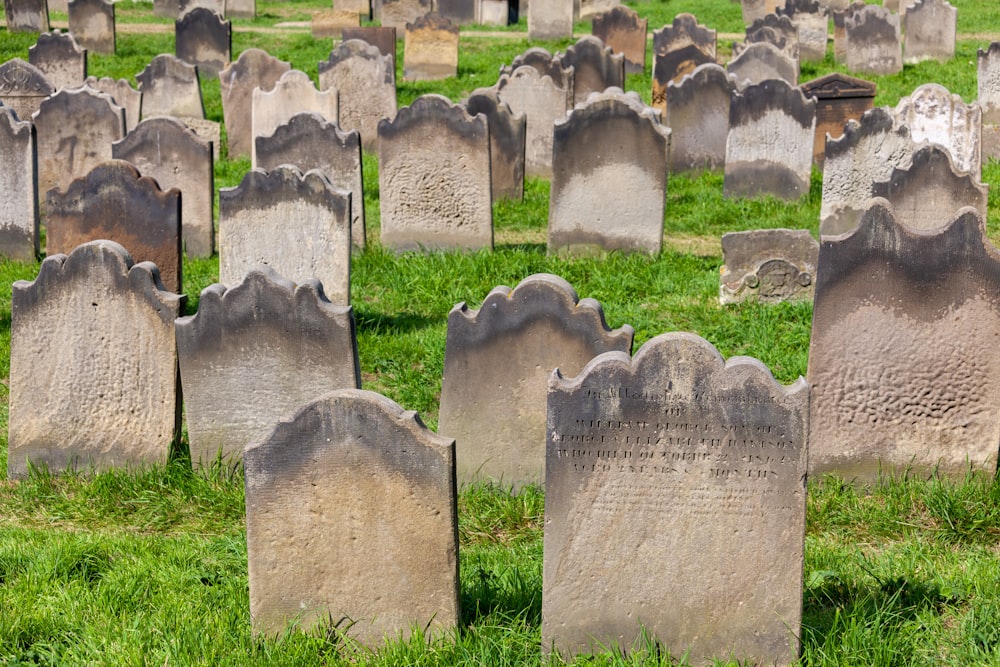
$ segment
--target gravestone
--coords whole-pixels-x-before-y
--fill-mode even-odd
[[[572,92],[575,87],[575,71],[562,62],[561,58],[552,55],[547,49],[540,47],[531,47],[521,54],[517,55],[509,66],[503,64],[500,68],[500,74],[511,74],[521,66],[530,66],[537,70],[541,76],[547,76],[551,77],[556,86]]]
[[[256,0],[226,0],[223,15],[229,19],[236,18],[252,20],[256,18]]]
[[[163,115],[181,117],[205,118],[197,68],[170,54],[158,54],[142,72],[136,75],[139,91],[143,94],[142,113],[143,118]]]
[[[475,117],[478,113],[486,116],[489,128],[491,168],[491,193],[494,201],[504,198],[520,201],[523,197],[525,161],[526,119],[524,114],[515,115],[507,104],[499,100],[495,90],[490,87],[474,91],[465,104],[469,115]]]
[[[123,79],[115,80],[109,77],[98,78],[91,76],[85,80],[85,85],[93,89],[111,96],[117,105],[123,108],[125,112],[126,131],[130,132],[139,124],[142,105],[142,93],[131,86],[127,80]]]
[[[981,140],[982,144],[981,153],[982,158],[1000,158],[1000,42],[992,42],[986,50],[981,49],[977,50],[977,80],[978,102],[981,108],[982,118]]]
[[[220,160],[221,127],[219,122],[202,118],[182,117],[177,118],[189,129],[202,139],[211,144],[213,157],[214,160]]]
[[[387,27],[364,26],[356,28],[344,29],[342,33],[342,45],[351,40],[359,40],[377,47],[380,54],[391,57],[393,65],[391,69],[395,72],[396,40],[396,27]]]
[[[258,88],[254,89],[252,96],[252,134],[254,138],[273,134],[277,127],[288,122],[295,113],[310,112],[317,113],[337,125],[339,116],[337,90],[317,90],[309,76],[301,71],[292,69],[283,74],[270,91],[265,92]],[[251,162],[256,163],[255,145],[251,144]]]
[[[847,42],[845,62],[850,71],[884,75],[896,74],[902,70],[902,48],[900,36],[900,20],[898,14],[893,14],[882,7],[867,5],[844,19]]]
[[[730,130],[727,138],[724,189],[724,197],[754,197],[767,194],[786,200],[794,200],[809,192],[810,184],[813,140],[816,121],[815,100],[806,98],[799,89],[781,80],[769,80],[733,93],[730,105]]]
[[[835,62],[838,64],[846,64],[848,45],[848,37],[846,27],[847,18],[853,16],[862,10],[867,6],[864,0],[856,0],[833,12],[834,36],[834,50]]]
[[[301,113],[294,116],[286,123],[277,127],[273,135],[256,137],[256,161],[252,167],[271,171],[283,164],[295,165],[302,173],[315,169],[322,171],[336,188],[351,192],[351,240],[355,246],[362,247],[366,246],[361,145],[358,131],[343,132],[333,123],[314,113]]]
[[[580,299],[570,284],[556,275],[536,274],[524,279],[514,290],[502,285],[491,290],[479,310],[471,310],[464,302],[456,305],[449,313],[442,388],[439,433],[455,439],[459,484],[490,480],[519,489],[522,485],[544,483],[546,399],[548,377],[556,367],[575,375],[596,355],[610,351],[631,352],[634,330],[629,324],[613,331],[607,326],[601,304],[593,299]]]
[[[548,228],[548,251],[572,254],[591,254],[614,250],[659,253],[662,241],[671,129],[660,124],[657,112],[643,104],[637,93],[624,94],[620,89],[612,89],[591,97],[585,105],[578,106],[565,118],[555,122],[553,145],[553,174],[551,182]]]
[[[586,20],[598,14],[612,10],[617,7],[621,6],[621,0],[574,0],[574,21]]]
[[[729,110],[731,97],[736,88],[735,78],[719,65],[712,63],[698,66],[691,74],[684,76],[679,83],[669,82],[666,91],[666,116],[663,124],[671,128],[670,172],[701,171],[705,169],[717,170],[725,166],[726,142],[729,131]]]
[[[219,216],[220,282],[230,287],[239,284],[249,272],[262,265],[295,282],[316,279],[322,283],[324,292],[332,303],[348,306],[350,302],[351,227],[351,192],[335,189],[324,172],[314,170],[303,173],[292,165],[284,165],[270,171],[255,169],[247,173],[237,187],[219,190]]]
[[[903,44],[903,58],[905,63],[916,63],[925,60],[947,61],[955,57],[957,25],[957,9],[945,0],[920,0],[907,10],[902,20],[902,27],[905,37]]]
[[[791,21],[797,32],[799,48],[799,57],[801,61],[822,62],[826,56],[827,48],[829,18],[827,8],[822,6],[818,0],[787,0],[784,7],[777,10],[778,16],[787,16]]]
[[[226,15],[229,3],[236,4],[236,0],[191,0],[154,0],[154,15],[161,16],[175,20],[175,21],[190,11],[199,7],[208,9],[220,15]]]
[[[529,4],[527,11],[528,36],[529,40],[551,40],[571,38],[573,29],[573,0],[541,0]]]
[[[971,469],[993,476],[997,467],[997,444],[1000,439],[1000,414],[996,344],[1000,323],[1000,254],[987,238],[982,215],[967,207],[932,232],[911,230],[897,222],[889,202],[877,199],[870,204],[853,233],[822,239],[808,363],[810,388],[810,474],[833,473],[851,481],[872,482],[881,474],[929,475],[935,473],[963,478]]]
[[[981,174],[981,141],[982,111],[977,103],[965,104],[959,95],[951,93],[939,84],[930,83],[919,86],[910,96],[902,97],[894,110],[896,124],[907,126],[915,142],[926,141],[939,144],[949,150],[956,166],[961,172],[970,172],[978,179]]]
[[[49,253],[33,282],[15,281],[11,311],[10,382],[8,477],[17,478],[28,475],[31,465],[53,470],[165,465],[171,445],[181,436],[174,321],[183,309],[184,297],[164,291],[155,266],[145,262],[136,264],[124,248],[108,240],[98,240],[75,248],[69,256]]]
[[[410,106],[401,108],[392,122],[384,119],[378,125],[379,147],[379,180],[382,245],[395,250],[493,248],[493,238],[489,132],[486,116],[470,116],[462,105],[453,105],[448,99],[438,95],[423,95]]]
[[[169,117],[154,117],[143,121],[121,140],[112,145],[112,157],[132,163],[143,176],[153,178],[163,190],[175,188],[181,192],[182,242],[187,257],[210,257],[214,254],[215,239],[213,205],[214,201],[214,178],[212,146],[189,129],[179,120]]]
[[[379,52],[376,46],[358,40],[345,40],[340,46],[332,51],[327,61],[318,63],[320,90],[337,90],[338,98],[339,126],[346,131],[358,131],[365,151],[377,151],[378,123],[383,118],[391,120],[395,117],[397,106],[394,59]]]
[[[832,12],[838,10],[842,10],[846,8],[850,4],[850,0],[820,0],[820,5],[828,9]]]
[[[176,54],[179,59],[198,67],[199,72],[214,78],[230,61],[231,47],[231,25],[229,21],[224,20],[223,16],[208,8],[196,7],[183,15],[175,22],[176,44]]]
[[[48,11],[46,0],[5,0],[4,7],[7,30],[11,32],[29,32],[44,33],[50,30]]]
[[[819,246],[808,230],[776,229],[762,229],[728,233],[722,236],[723,265],[720,274],[720,303],[727,304],[746,302],[774,303],[797,300],[812,300],[814,291],[819,250]]]
[[[772,44],[763,42],[749,44],[740,54],[727,64],[726,68],[728,73],[734,76],[739,87],[744,88],[751,85],[758,85],[770,80],[781,80],[794,87],[798,85],[799,68],[798,61],[792,58]]]
[[[428,638],[441,632],[458,632],[460,591],[454,442],[427,430],[415,412],[406,412],[391,400],[372,392],[353,389],[326,394],[282,421],[266,439],[250,445],[244,452],[250,613],[256,634],[281,635],[291,626],[308,631],[315,628],[330,632],[332,623],[351,641],[375,648],[387,640],[406,639],[414,628],[424,629]]]
[[[37,112],[42,101],[57,91],[38,68],[19,58],[14,58],[0,64],[0,104],[13,110],[19,120],[30,121],[33,114]]]
[[[162,283],[168,291],[180,293],[182,284],[180,192],[175,189],[163,191],[152,178],[141,176],[134,166],[122,160],[109,160],[98,165],[84,176],[73,180],[65,190],[55,189],[48,192],[46,199],[46,250],[48,255],[68,252],[80,244],[99,239],[109,239],[123,246],[137,262],[150,261],[157,265]]]
[[[72,34],[55,30],[51,32],[39,35],[36,44],[30,47],[28,61],[39,69],[52,86],[56,89],[79,87],[87,77],[87,52],[79,46]]]
[[[314,39],[327,38],[341,39],[344,28],[359,27],[360,23],[360,18],[357,12],[336,10],[322,10],[312,13],[311,32]]]
[[[725,363],[712,344],[690,333],[667,333],[651,339],[631,359],[624,353],[607,353],[592,360],[576,378],[554,372],[549,383],[547,428],[542,616],[542,646],[566,658],[613,646],[627,650],[647,637],[696,665],[735,655],[748,664],[790,665],[797,659],[802,608],[809,389],[802,379],[782,387],[759,360],[736,356]],[[670,563],[650,577],[649,563]]]
[[[259,87],[264,92],[271,91],[281,76],[292,68],[290,64],[272,56],[262,49],[252,48],[242,52],[237,60],[219,72],[224,120],[227,133],[227,148],[230,159],[251,154],[253,138],[252,133],[252,97],[254,89]]]
[[[341,11],[350,11],[366,18],[370,18],[371,14],[371,0],[336,0],[335,8]]]
[[[290,416],[314,397],[339,388],[361,388],[353,313],[349,306],[333,305],[326,297],[321,284],[313,279],[296,284],[265,267],[251,272],[238,284],[228,289],[223,284],[214,284],[202,291],[196,315],[176,320],[176,336],[192,463],[205,468],[218,458],[230,465],[241,460],[246,445],[264,440],[283,418]]]
[[[69,29],[81,47],[85,48],[91,53],[115,54],[115,15],[114,4],[106,0],[68,0],[68,19]]]
[[[478,23],[482,25],[500,26],[504,26],[508,25],[510,17],[510,11],[509,0],[478,0],[479,6],[479,16]]]
[[[406,25],[404,36],[404,80],[409,81],[438,80],[457,76],[459,39],[459,27],[436,12],[431,12]]]
[[[776,13],[778,8],[784,6],[784,0],[740,0],[744,25],[748,26],[752,25],[755,21],[762,18],[767,15]]]
[[[0,192],[5,193],[0,199],[0,257],[22,262],[34,262],[39,252],[39,218],[37,184],[35,129],[30,121],[18,121],[11,109],[0,106],[0,162],[4,167],[0,172]]]
[[[754,21],[752,25],[746,28],[746,36],[743,43],[734,43],[733,48],[734,56],[738,56],[748,45],[758,43],[768,43],[775,46],[793,60],[798,61],[800,53],[798,30],[788,16],[781,16],[774,14],[769,14]]]
[[[615,53],[599,39],[591,35],[586,35],[567,48],[566,52],[555,57],[564,72],[572,68],[573,76],[574,105],[585,102],[591,93],[601,92],[611,87],[624,88],[625,74],[624,55]]]
[[[669,82],[679,83],[685,75],[693,73],[696,68],[705,64],[716,64],[716,32],[698,23],[694,15],[686,13],[677,14],[671,24],[653,32],[653,50],[654,56],[652,94],[652,106],[665,110],[667,89]]]
[[[509,105],[515,114],[525,115],[527,120],[525,158],[525,171],[527,176],[552,178],[552,142],[554,122],[563,118],[572,106],[573,90],[558,87],[549,76],[543,76],[532,66],[520,66],[511,74],[501,74],[496,86],[498,98]]]
[[[873,108],[876,87],[874,83],[836,72],[827,75],[802,84],[801,89],[806,96],[815,99],[817,103],[816,109],[817,121],[813,151],[813,163],[823,169],[827,133],[833,139],[842,135],[845,124],[850,120],[859,120],[865,111]]]
[[[631,73],[640,73],[645,72],[647,32],[648,21],[640,18],[635,10],[622,6],[618,6],[606,12],[596,14],[592,21],[592,34],[600,39],[616,53],[624,54],[626,72]]]
[[[477,23],[477,6],[480,0],[436,0],[436,11],[444,18],[456,25],[471,25]]]
[[[407,23],[412,23],[433,10],[432,0],[381,0],[381,26],[394,28],[398,31],[405,29]]]

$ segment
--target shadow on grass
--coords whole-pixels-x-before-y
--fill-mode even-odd
[[[439,324],[441,318],[432,318],[427,316],[404,312],[392,315],[384,313],[370,311],[362,307],[355,306],[354,310],[357,332],[400,333],[415,331]]]

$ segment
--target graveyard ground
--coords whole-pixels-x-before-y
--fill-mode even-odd
[[[241,664],[506,665],[539,664],[543,493],[531,487],[515,497],[493,486],[466,488],[459,499],[463,619],[459,632],[424,643],[421,636],[374,653],[338,643],[333,635],[290,632],[276,639],[256,639],[250,633],[242,471],[219,465],[204,473],[191,473],[180,445],[169,464],[141,471],[54,475],[40,469],[21,482],[0,479],[0,665],[45,664]],[[563,275],[581,295],[601,301],[611,328],[631,323],[636,329],[635,348],[665,330],[696,331],[724,354],[759,357],[785,384],[806,373],[811,311],[809,304],[718,306],[719,238],[724,232],[767,227],[804,228],[817,235],[821,180],[814,172],[811,193],[799,202],[723,200],[721,174],[669,177],[664,250],[658,257],[612,255],[604,259],[561,259],[545,254],[548,183],[529,180],[523,202],[495,202],[496,249],[492,252],[393,255],[379,246],[377,157],[364,155],[369,247],[353,258],[352,290],[364,387],[385,394],[436,428],[447,313],[460,300],[475,308],[495,285],[513,286],[533,272]],[[1000,483],[993,479],[927,480],[899,476],[862,490],[832,478],[810,480],[807,520],[802,665],[1000,664]],[[960,43],[954,61],[906,66],[900,75],[878,78],[877,105],[891,105],[922,83],[935,80],[969,101],[976,98],[976,50],[1000,38],[1000,10],[989,0],[951,0],[959,10]],[[304,20],[330,2],[298,0],[287,3],[259,1],[256,21],[234,20],[233,53],[257,46],[317,78],[316,63],[328,56],[332,41],[312,39]],[[513,29],[463,30],[458,78],[442,82],[399,83],[400,106],[430,91],[458,100],[475,88],[493,84],[498,67],[529,47],[523,23]],[[170,21],[152,16],[151,2],[118,3],[118,54],[89,56],[90,74],[133,79],[155,55],[174,50]],[[651,31],[686,10],[723,34],[741,31],[739,4],[724,0],[658,0],[626,3],[648,18]],[[35,277],[39,263],[0,263],[0,409],[0,470],[5,471],[11,282]],[[680,659],[649,640],[627,656],[611,647],[605,655],[577,660],[580,665],[655,665]],[[185,261],[184,272],[189,314],[196,310],[200,290],[218,278],[218,259]],[[26,55],[37,36],[0,31],[0,61]],[[1000,165],[989,162],[982,177],[991,186],[989,233],[999,243],[997,188],[1000,184]],[[216,188],[237,185],[250,161],[229,160],[224,156],[215,173]],[[223,120],[218,79],[201,82],[208,119]],[[833,71],[832,47],[824,63],[803,66],[802,81]],[[628,87],[650,100],[649,74],[629,76]],[[646,563],[650,578],[670,563]],[[53,26],[66,28],[66,15],[53,15]],[[719,37],[720,53],[727,54],[732,40]],[[552,51],[566,48],[566,42],[541,43]]]

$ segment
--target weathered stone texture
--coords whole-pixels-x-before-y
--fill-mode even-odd
[[[115,54],[115,15],[114,4],[106,0],[69,0],[67,6],[69,30],[81,46],[92,53]]]
[[[0,171],[0,191],[3,195],[0,199],[0,257],[26,262],[34,262],[39,251],[39,220],[36,161],[36,143],[34,127],[30,121],[17,121],[11,109],[0,106],[0,163],[3,167]]]
[[[853,71],[884,75],[896,74],[902,70],[902,49],[899,16],[881,7],[867,5],[853,14],[849,12],[844,19],[847,43],[845,61],[848,68]]]
[[[572,36],[574,14],[573,9],[573,0],[541,0],[529,4],[527,12],[528,34],[529,39],[564,39]]]
[[[698,23],[694,15],[686,13],[676,15],[671,25],[653,32],[653,51],[654,57],[652,91],[652,105],[657,108],[664,109],[666,104],[666,89],[670,82],[679,83],[683,77],[694,72],[697,67],[706,64],[716,64],[716,49],[717,33]]]
[[[527,121],[525,157],[526,175],[551,179],[552,171],[552,146],[553,128],[556,121],[565,117],[572,104],[572,89],[559,88],[550,77],[539,74],[538,70],[530,66],[520,66],[511,74],[502,74],[496,85],[498,98],[509,105],[514,113],[526,115]]]
[[[45,77],[43,72],[33,65],[19,58],[14,58],[0,64],[0,103],[14,112],[19,120],[30,121],[34,113],[38,111],[42,101],[57,91]]]
[[[433,0],[381,0],[381,12],[380,16],[382,27],[394,27],[397,31],[405,29],[406,23],[411,23],[433,10]]]
[[[228,153],[230,158],[250,155],[252,151],[252,102],[254,89],[259,88],[264,92],[271,91],[277,82],[291,67],[289,63],[273,57],[264,50],[254,48],[243,51],[235,62],[230,64],[219,72],[224,120],[226,128]]]
[[[327,61],[318,63],[320,90],[337,90],[338,98],[339,126],[346,131],[356,130],[360,133],[362,144],[366,151],[373,152],[377,150],[378,124],[381,119],[394,120],[397,108],[394,58],[381,53],[377,46],[355,39],[346,39],[340,46],[332,51]]]
[[[819,246],[808,230],[774,229],[763,229],[729,233],[722,235],[723,265],[720,276],[720,302],[726,304],[754,301],[768,303],[797,300],[811,300],[814,292]]]
[[[827,8],[823,6],[818,0],[787,0],[784,7],[776,9],[778,14],[788,16],[798,33],[799,51],[800,60],[820,62],[825,58],[827,50],[829,17]]]
[[[176,54],[178,58],[199,68],[200,73],[214,78],[230,61],[232,46],[231,22],[225,20],[221,14],[204,7],[197,7],[184,13],[175,23],[176,45]]]
[[[408,81],[437,80],[456,76],[458,64],[459,34],[458,26],[435,12],[431,12],[406,25],[404,36],[404,71],[403,78]]]
[[[572,69],[573,73],[574,105],[585,102],[591,93],[602,92],[608,88],[615,87],[624,89],[625,74],[624,55],[615,53],[599,39],[591,35],[582,36],[575,44],[568,47],[565,53],[558,54],[555,58],[565,71]]]
[[[729,116],[731,97],[736,88],[736,79],[718,64],[705,64],[698,67],[678,83],[668,82],[665,99],[666,113],[664,124],[671,129],[670,172],[697,171],[708,169],[720,169],[725,165],[726,142],[729,131]]]
[[[903,58],[905,63],[916,63],[925,60],[947,61],[955,57],[957,26],[957,9],[944,0],[921,0],[908,9],[902,20],[902,29],[905,35],[903,46]]]
[[[97,78],[92,76],[86,78],[85,85],[93,89],[111,96],[117,105],[123,108],[125,112],[126,131],[131,132],[139,124],[142,104],[142,93],[131,86],[127,80],[123,79],[115,80],[109,77]]]
[[[142,117],[165,116],[201,118],[205,117],[197,69],[194,65],[189,64],[170,54],[160,54],[140,73],[136,75],[139,91],[143,93],[142,106]]]
[[[798,30],[787,15],[768,14],[756,20],[746,28],[745,39],[743,43],[734,43],[733,48],[734,56],[738,56],[741,51],[751,44],[760,43],[768,43],[774,45],[792,60],[798,61],[800,52]]]
[[[48,31],[50,27],[48,14],[49,10],[46,0],[5,0],[4,7],[7,30],[11,32],[32,32],[43,33]]]
[[[35,45],[29,47],[29,62],[38,68],[55,89],[69,88],[81,86],[87,77],[87,62],[86,51],[77,42],[72,34],[55,30],[40,35]]]
[[[491,170],[491,190],[493,200],[504,198],[521,200],[523,196],[525,161],[526,118],[523,114],[515,115],[507,104],[499,100],[493,88],[475,90],[464,105],[471,116],[479,114],[485,115],[489,126]]]
[[[636,11],[624,6],[618,6],[608,11],[597,14],[592,18],[592,32],[615,52],[624,55],[626,71],[630,73],[640,73],[645,71],[648,20],[640,18]]]
[[[911,136],[917,142],[926,141],[944,146],[950,152],[956,166],[960,171],[972,173],[978,180],[981,173],[981,139],[982,113],[978,103],[965,104],[960,95],[952,94],[940,84],[928,83],[920,86],[909,96],[902,98],[894,109],[895,123],[909,128]]]
[[[277,127],[288,122],[296,113],[309,112],[317,113],[331,122],[337,124],[339,119],[338,99],[337,90],[317,90],[309,76],[301,71],[293,69],[283,74],[270,91],[265,92],[256,87],[252,94],[252,134],[254,138],[273,134]],[[253,143],[251,149],[252,161],[256,163],[255,148]]]
[[[873,83],[836,72],[824,76],[802,84],[801,88],[806,96],[817,100],[816,110],[817,120],[813,152],[813,162],[822,169],[825,159],[825,151],[827,135],[834,139],[842,136],[846,123],[850,120],[859,120],[864,112],[872,109],[877,86]]]
[[[798,85],[799,69],[798,61],[790,57],[780,49],[772,44],[765,42],[757,42],[749,45],[727,64],[726,68],[728,72],[736,77],[737,85],[742,88],[752,85],[758,85],[766,81],[778,79],[786,82],[792,86]]]

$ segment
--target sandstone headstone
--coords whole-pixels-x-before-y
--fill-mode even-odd
[[[547,378],[556,367],[575,375],[596,355],[610,351],[631,352],[634,330],[629,324],[613,331],[607,326],[600,303],[592,299],[580,299],[567,281],[551,274],[536,274],[525,279],[513,290],[505,286],[494,287],[478,310],[471,310],[464,302],[456,305],[449,314],[440,410],[439,433],[455,438],[459,484],[490,479],[518,489],[525,484],[540,484],[544,481]]]
[[[847,68],[853,71],[884,75],[894,74],[902,71],[902,48],[900,36],[900,21],[899,16],[879,6],[867,5],[844,19],[847,42],[845,61]]]
[[[253,91],[252,100],[252,137],[272,135],[277,127],[288,122],[293,115],[304,112],[315,112],[336,125],[339,119],[337,90],[317,90],[309,76],[301,71],[293,69],[283,74],[270,91],[265,92],[258,88]],[[255,147],[252,143],[251,150],[252,161],[256,163]]]
[[[670,161],[669,172],[700,171],[706,169],[720,169],[725,165],[726,151],[726,142],[729,131],[729,110],[731,97],[736,88],[735,78],[719,65],[713,63],[698,66],[691,74],[684,76],[679,83],[669,82],[666,91],[666,115],[664,124],[671,129]]]
[[[978,49],[977,54],[977,79],[978,101],[981,108],[982,118],[982,130],[981,134],[982,148],[982,158],[987,159],[991,158],[1000,159],[1000,42],[992,42],[986,50]]]
[[[432,0],[381,0],[381,26],[394,28],[398,31],[405,29],[406,23],[412,23],[433,10]]]
[[[761,229],[726,234],[722,236],[723,265],[720,276],[720,303],[727,304],[754,301],[764,303],[773,303],[796,300],[811,300],[814,292],[819,246],[808,230],[776,229]]]
[[[11,32],[30,32],[43,33],[48,31],[50,27],[46,0],[5,0],[4,7],[7,30]]]
[[[359,27],[360,23],[360,16],[356,12],[337,10],[321,10],[313,13],[310,26],[312,36],[317,39],[324,38],[341,39],[344,28]]]
[[[476,10],[479,0],[436,0],[436,10],[440,15],[456,25],[470,25],[477,23],[477,12]]]
[[[205,118],[197,68],[170,54],[161,54],[156,56],[142,72],[136,75],[139,91],[143,94],[142,111],[142,118],[163,115],[179,117]]]
[[[56,90],[81,86],[87,77],[87,53],[76,41],[72,34],[56,30],[40,35],[35,45],[30,47],[28,61],[39,69]]]
[[[260,88],[263,92],[271,91],[281,76],[291,69],[290,64],[272,56],[262,49],[251,48],[242,52],[237,60],[219,72],[224,120],[226,126],[228,155],[230,159],[251,154],[253,140],[251,123],[252,119],[252,96],[255,88]]]
[[[19,120],[30,121],[33,114],[37,112],[42,101],[54,93],[55,89],[38,68],[19,58],[14,58],[0,64],[0,104],[13,110]]]
[[[539,39],[551,40],[568,38],[572,37],[573,25],[573,0],[541,0],[529,4],[527,12],[528,38],[532,40]]]
[[[165,463],[172,443],[181,435],[174,320],[182,312],[184,297],[164,291],[155,266],[148,263],[135,264],[123,247],[110,241],[100,240],[80,246],[69,255],[49,254],[34,282],[15,281],[11,311],[10,392],[8,476],[22,477],[28,474],[29,464],[54,470],[140,466]]]
[[[549,76],[543,76],[532,66],[520,66],[511,74],[501,74],[496,86],[498,98],[509,105],[515,114],[525,114],[527,121],[525,159],[526,176],[552,178],[552,140],[555,121],[563,118],[571,107],[573,91],[558,87]]]
[[[196,7],[183,15],[175,22],[176,42],[176,56],[182,60],[198,67],[200,73],[214,77],[230,62],[231,46],[231,23],[213,10],[202,7]]]
[[[504,26],[508,25],[510,17],[510,5],[509,0],[478,0],[479,8],[479,14],[478,23],[483,25],[500,26]]]
[[[523,199],[525,160],[526,118],[523,114],[515,115],[507,104],[499,100],[494,89],[477,89],[465,103],[468,113],[473,117],[479,114],[485,115],[489,126],[491,169],[491,187],[493,200],[504,198],[518,200]]]
[[[228,289],[223,284],[214,284],[202,291],[196,316],[177,319],[176,336],[192,463],[205,468],[220,457],[227,465],[242,459],[243,449],[249,444],[261,441],[284,419],[318,396],[339,388],[361,388],[354,320],[350,306],[337,306],[328,301],[319,282],[311,280],[296,284],[265,267],[250,272],[242,282]]]
[[[572,68],[573,76],[574,105],[582,103],[593,93],[602,92],[608,88],[615,87],[624,89],[625,74],[624,55],[615,53],[599,39],[591,35],[586,35],[567,48],[566,52],[555,57],[564,72]]]
[[[909,8],[902,20],[902,27],[905,37],[903,43],[903,58],[905,63],[913,63],[929,60],[947,61],[955,57],[957,25],[957,9],[945,0],[921,0]]]
[[[382,26],[378,27],[372,26],[363,26],[357,28],[343,29],[342,34],[343,43],[353,40],[360,40],[377,47],[381,55],[391,57],[393,65],[392,70],[395,71],[396,42],[396,28]]]
[[[965,104],[959,95],[951,93],[939,84],[930,83],[919,86],[910,96],[903,97],[894,109],[895,123],[907,126],[915,142],[926,141],[944,146],[950,152],[956,166],[960,171],[972,173],[978,180],[981,173],[981,142],[982,111],[977,103]]]
[[[781,16],[774,14],[768,14],[754,21],[752,25],[746,28],[746,36],[743,43],[734,43],[733,54],[737,57],[747,45],[758,43],[768,43],[774,45],[792,59],[798,61],[800,53],[798,30],[788,16]]]
[[[0,163],[3,167],[0,171],[0,191],[3,195],[0,199],[0,257],[23,262],[34,262],[39,250],[39,218],[37,184],[35,129],[30,121],[18,121],[11,109],[0,106]]]
[[[834,36],[834,50],[835,62],[839,64],[846,63],[848,44],[848,37],[846,27],[847,18],[853,16],[862,10],[867,6],[864,0],[856,0],[833,12]]]
[[[751,664],[790,665],[796,660],[802,607],[809,389],[801,378],[789,387],[778,384],[763,363],[748,357],[733,357],[726,363],[712,345],[691,333],[657,335],[630,358],[621,352],[599,355],[573,379],[555,371],[549,383],[547,428],[542,623],[542,645],[566,658],[612,645],[627,650],[645,635],[696,665],[733,655]],[[670,563],[649,577],[649,563]]]
[[[694,15],[686,13],[677,14],[671,24],[653,32],[653,50],[654,56],[652,94],[652,106],[665,109],[667,85],[671,82],[679,83],[685,75],[693,73],[696,68],[705,64],[716,64],[716,32],[698,23]]]
[[[377,151],[378,123],[383,118],[391,120],[395,117],[397,106],[394,59],[379,52],[378,48],[360,40],[345,40],[341,45],[332,51],[327,61],[321,61],[318,66],[320,90],[336,90],[338,95],[339,126],[346,131],[358,131],[365,151]]]
[[[115,15],[114,4],[106,0],[68,0],[68,17],[69,29],[80,45],[91,53],[115,54]]]
[[[783,7],[785,3],[784,0],[740,0],[741,4],[743,20],[745,26],[750,26],[757,20],[762,18],[768,14],[774,14],[779,7]]]
[[[574,0],[574,21],[585,20],[601,13],[612,10],[617,7],[621,6],[621,0]]]
[[[792,58],[772,44],[764,42],[749,44],[742,52],[727,65],[727,71],[736,77],[737,85],[742,88],[751,85],[758,85],[769,80],[781,80],[794,87],[798,85],[799,68],[798,61]]]
[[[404,45],[404,79],[408,81],[438,80],[457,76],[459,37],[459,27],[436,12],[431,12],[406,25]]]
[[[367,19],[371,17],[371,0],[336,0],[335,5],[335,9],[342,11],[351,11]]]
[[[816,109],[817,121],[813,152],[813,160],[816,165],[823,168],[827,135],[833,138],[841,137],[846,121],[860,119],[864,112],[872,108],[876,90],[875,83],[848,76],[837,71],[827,75],[802,84],[801,88],[805,96],[816,99],[817,105]]]
[[[820,0],[821,6],[825,7],[831,11],[831,12],[845,9],[849,4],[851,0]]]
[[[85,85],[100,92],[110,95],[117,105],[125,110],[126,131],[131,132],[140,121],[142,102],[142,93],[131,86],[127,80],[123,79],[115,80],[109,77],[98,78],[91,76],[85,80]]]
[[[829,17],[827,8],[823,6],[818,0],[787,0],[785,6],[776,10],[779,16],[783,15],[789,17],[798,34],[799,52],[800,60],[807,61],[822,62],[826,55],[827,49]]]
[[[635,10],[622,6],[618,6],[611,10],[595,15],[592,22],[592,32],[616,53],[624,54],[626,71],[630,73],[640,73],[645,71],[646,57],[647,29],[648,21],[640,18]]]

